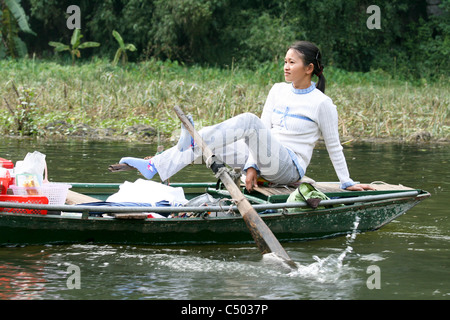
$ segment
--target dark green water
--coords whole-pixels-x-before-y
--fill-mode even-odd
[[[433,299],[450,300],[449,246],[450,242],[449,219],[450,174],[449,170],[450,146],[422,145],[418,146],[396,145],[358,144],[344,148],[352,178],[363,182],[382,181],[428,190],[433,196],[378,231],[337,238],[306,242],[282,244],[291,258],[300,264],[298,271],[290,272],[282,269],[268,257],[262,257],[254,245],[162,247],[78,244],[0,248],[0,299],[168,299],[172,300],[251,299]],[[107,167],[124,156],[142,157],[154,154],[156,147],[144,144],[113,142],[58,142],[13,140],[0,142],[0,156],[15,161],[23,159],[27,153],[37,150],[47,155],[50,179],[59,182],[118,182],[137,180],[136,173],[109,173]],[[335,181],[336,177],[325,149],[317,147],[307,175],[318,181]],[[173,181],[213,181],[213,176],[205,167],[191,166],[171,179]],[[79,267],[80,289],[72,289],[70,279],[72,265]],[[379,283],[379,288],[369,288],[368,284]],[[372,268],[379,270],[373,274]]]

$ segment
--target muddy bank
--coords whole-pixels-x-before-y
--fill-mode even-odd
[[[168,142],[171,141],[176,141],[180,130],[175,130],[170,136],[166,135],[158,134],[157,130],[151,126],[142,124],[138,124],[124,128],[123,130],[119,130],[110,128],[94,128],[85,124],[81,124],[70,130],[65,123],[60,123],[55,125],[46,127],[47,132],[46,136],[58,134],[59,133],[68,132],[70,137],[80,137],[95,140],[107,139],[118,140],[142,140],[150,142],[160,140]],[[342,143],[351,142],[398,143],[402,143],[406,142],[413,143],[425,143],[429,142],[450,143],[450,139],[444,138],[434,138],[431,132],[419,130],[407,137],[359,137],[345,136],[341,138]]]
[[[103,140],[110,141],[127,141],[131,142],[136,141],[143,142],[151,144],[155,143],[167,145],[173,145],[177,141],[179,134],[179,130],[176,130],[170,134],[160,134],[156,129],[149,125],[141,124],[137,124],[120,129],[110,128],[96,128],[86,124],[73,125],[64,121],[57,121],[46,126],[40,129],[40,134],[36,139],[62,140],[69,139],[80,140],[99,141]],[[386,144],[390,143],[425,144],[431,143],[450,144],[450,138],[434,138],[431,133],[426,131],[418,131],[407,137],[369,137],[357,136],[359,137],[345,136],[341,137],[341,142],[344,146],[348,144],[359,143],[373,143]],[[18,136],[8,136],[12,138],[27,138]]]
[[[158,133],[156,129],[151,126],[142,124],[138,124],[121,129],[111,128],[98,128],[85,124],[79,124],[75,126],[64,121],[57,121],[46,126],[41,132],[42,138],[69,139],[100,140],[113,140],[124,141],[141,140],[151,142],[158,139]]]

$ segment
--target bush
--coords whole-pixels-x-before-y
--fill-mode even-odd
[[[322,50],[326,66],[334,66],[350,71],[366,71],[383,69],[394,77],[413,78],[429,77],[433,79],[448,75],[449,29],[449,18],[450,0],[441,0],[441,16],[431,16],[427,15],[427,2],[422,0],[377,0],[381,13],[381,30],[369,30],[366,25],[369,15],[366,11],[372,0],[288,0],[284,1],[266,0],[239,1],[235,0],[157,0],[153,1],[139,0],[114,0],[96,1],[82,0],[77,2],[81,9],[83,34],[92,41],[100,42],[103,46],[94,53],[113,59],[117,47],[114,39],[111,35],[113,30],[117,30],[127,42],[135,44],[138,50],[129,57],[130,61],[145,60],[153,58],[176,60],[186,63],[196,63],[222,66],[239,64],[259,69],[259,63],[269,63],[280,60],[291,41],[301,39],[315,42]],[[68,0],[23,0],[22,5],[31,15],[30,25],[40,37],[25,37],[29,48],[40,55],[52,54],[46,44],[50,41],[61,41],[70,37],[71,31],[64,28],[67,17],[65,10],[72,2]]]

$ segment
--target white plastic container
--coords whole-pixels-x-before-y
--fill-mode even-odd
[[[68,191],[72,186],[70,184],[62,183],[56,183],[50,182],[52,183],[45,183],[41,186],[37,187],[19,187],[15,185],[11,185],[10,187],[13,191],[14,195],[41,195],[47,197],[50,205],[64,205],[67,197]]]

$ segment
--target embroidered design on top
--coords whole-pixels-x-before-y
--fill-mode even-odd
[[[280,121],[280,126],[286,129],[287,130],[288,129],[287,126],[286,117],[290,117],[300,119],[309,121],[314,122],[313,120],[305,116],[295,114],[291,114],[289,113],[290,109],[289,107],[286,107],[284,112],[281,111],[277,109],[275,109],[272,111],[276,113],[282,115]]]

